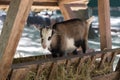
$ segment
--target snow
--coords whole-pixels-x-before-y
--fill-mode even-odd
[[[20,57],[24,57],[37,55],[50,54],[50,52],[49,51],[42,48],[40,42],[40,40],[39,31],[34,28],[33,26],[28,26],[30,27],[25,26],[24,30],[20,39],[16,52],[15,57],[14,55],[15,58]],[[2,27],[3,25],[0,25],[0,33],[2,29]]]
[[[110,17],[111,25],[111,29],[119,30],[118,32],[111,31],[112,43],[112,48],[120,48],[120,31],[119,33],[120,30],[120,17],[116,17],[112,16]],[[99,39],[100,35],[98,38],[94,39],[88,41],[89,47],[94,49],[97,50],[95,51],[100,50],[100,37]],[[95,16],[94,20],[92,24],[92,27],[95,28],[99,28],[98,17],[99,16]],[[99,34],[98,30],[95,30],[95,31],[99,36]]]
[[[29,56],[37,55],[41,55],[45,54],[50,53],[49,51],[42,48],[40,42],[40,40],[39,31],[34,28],[33,26],[28,26],[30,27],[25,26],[25,28],[23,32],[22,36],[19,42],[19,44],[17,48],[17,53],[20,53],[22,57]],[[17,55],[14,56],[17,57]]]

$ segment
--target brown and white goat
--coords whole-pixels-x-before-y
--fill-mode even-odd
[[[74,52],[72,53],[77,54],[77,48],[80,48],[81,47],[84,54],[86,52],[87,46],[88,35],[89,27],[92,21],[93,21],[93,17],[92,17],[87,20],[73,19],[57,23],[54,24],[51,28],[49,27],[45,27],[40,29],[41,41],[41,43],[43,48],[48,48],[48,49],[52,54],[53,57],[63,56],[64,55],[68,55],[65,53],[70,53]]]

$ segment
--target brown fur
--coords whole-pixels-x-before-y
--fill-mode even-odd
[[[76,54],[77,51],[74,49],[81,47],[83,51],[83,53],[85,53],[87,48],[88,33],[90,24],[91,24],[93,17],[87,20],[83,20],[85,21],[78,19],[73,19],[57,23],[53,25],[51,29],[52,29],[51,41],[49,49],[51,52],[54,58],[55,57],[61,56],[65,55],[66,52],[70,52],[68,51],[71,50]],[[68,42],[71,41],[72,41],[72,43]],[[73,49],[71,49],[72,46]],[[42,30],[41,28],[40,30]],[[71,47],[69,47],[70,45]]]
[[[83,49],[86,49],[82,52],[86,53],[85,52],[87,48],[88,33],[89,29],[89,28],[91,21],[87,20],[89,21],[83,21],[79,19],[73,19],[71,20],[66,21],[58,23],[57,22],[54,26],[53,24],[52,30],[53,28],[53,35],[51,45],[51,52],[53,52],[53,55],[56,54],[55,56],[59,56],[57,55],[59,54],[64,55],[66,53],[64,53],[66,50],[67,43],[66,40],[67,42],[66,38],[73,38],[75,42],[75,43],[74,45],[79,48],[81,45]],[[54,51],[55,49],[55,53]]]
[[[78,19],[79,20],[75,19],[77,20],[71,20],[67,22],[66,20],[66,23],[58,23],[53,26],[53,30],[54,28],[55,30],[57,33],[57,34],[66,36],[70,38],[74,38],[75,40],[79,40],[81,37],[81,39],[87,36],[87,34],[86,34],[88,30],[88,27],[86,22],[85,21],[81,21]]]

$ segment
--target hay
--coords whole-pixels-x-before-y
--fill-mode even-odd
[[[36,75],[36,73],[31,71],[30,70],[28,74],[25,79],[26,80],[34,80],[34,79]]]
[[[104,63],[103,67],[100,69],[98,69],[99,62],[95,62],[94,64],[91,64],[91,59],[89,58],[87,59],[81,64],[79,68],[77,68],[78,64],[76,63],[72,63],[68,65],[64,64],[55,65],[57,66],[54,68],[54,71],[52,75],[52,80],[92,80],[91,78],[95,76],[104,75],[111,72],[111,68],[109,64],[108,63]],[[50,75],[51,67],[49,66],[47,67],[46,67],[42,70],[41,74],[38,79],[39,80],[48,80]],[[27,76],[26,80],[34,80],[35,78],[36,72],[30,72],[28,78]]]
[[[39,78],[39,80],[48,80],[48,76],[50,72],[50,67],[47,67],[43,69],[41,74]]]
[[[103,63],[105,64],[101,67],[103,68],[98,69],[98,65],[95,66],[94,70],[92,70],[91,75],[92,77],[97,76],[104,75],[110,73],[112,71],[112,67],[108,64],[110,63]],[[98,64],[97,62],[96,64]]]

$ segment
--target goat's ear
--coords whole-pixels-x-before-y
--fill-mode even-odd
[[[50,26],[46,26],[47,28],[52,29],[52,25],[48,25]]]
[[[51,26],[46,26],[46,28],[51,29]]]
[[[33,25],[35,29],[36,28],[39,32],[40,30],[42,27],[42,26],[35,24]]]

